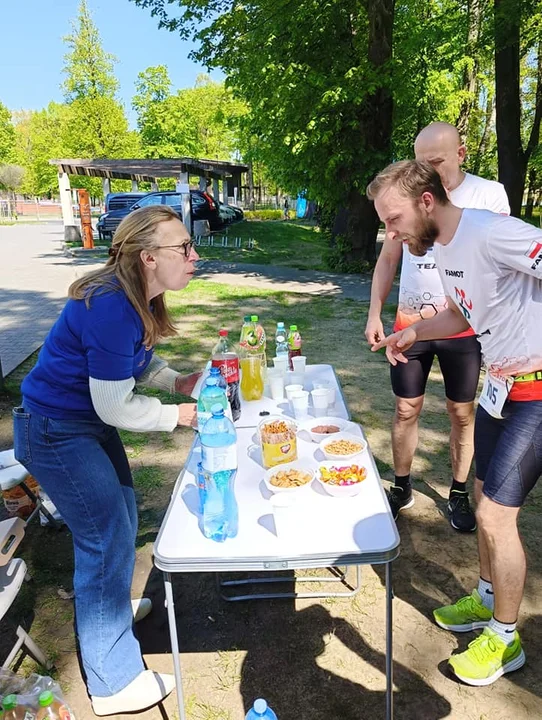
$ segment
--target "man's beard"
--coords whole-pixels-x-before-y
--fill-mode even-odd
[[[438,227],[433,219],[420,217],[419,222],[414,234],[404,234],[403,239],[407,244],[410,252],[417,257],[421,257],[425,255],[428,249],[432,248],[439,233]]]

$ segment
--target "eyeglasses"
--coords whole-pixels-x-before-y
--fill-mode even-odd
[[[166,246],[161,245],[158,249],[170,248],[173,249],[178,250],[182,249],[184,255],[187,260],[190,255],[191,251],[195,245],[196,241],[195,240],[191,240],[185,243],[176,245],[164,245]]]

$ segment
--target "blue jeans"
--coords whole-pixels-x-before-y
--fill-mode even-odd
[[[117,430],[99,421],[62,421],[27,412],[21,407],[13,410],[15,456],[37,480],[57,507],[73,536],[75,567],[74,580],[76,627],[89,694],[96,696],[109,696],[118,692],[131,682],[144,668],[139,643],[134,633],[130,593],[135,561],[135,541],[137,533],[137,508],[129,464]]]

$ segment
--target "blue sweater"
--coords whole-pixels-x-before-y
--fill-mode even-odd
[[[142,320],[120,286],[118,290],[99,290],[92,296],[89,309],[83,300],[68,300],[61,314],[49,333],[39,354],[37,363],[24,380],[21,387],[24,398],[25,407],[47,417],[69,420],[97,419],[89,392],[89,378],[112,381],[140,377],[147,367],[153,355],[152,349],[146,350],[143,343],[144,331]]]

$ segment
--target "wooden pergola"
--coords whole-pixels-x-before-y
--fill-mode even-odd
[[[195,175],[199,176],[199,187],[203,190],[207,189],[208,181],[212,179],[213,189],[212,194],[217,201],[221,199],[224,204],[228,204],[229,190],[233,189],[238,199],[241,199],[242,174],[248,172],[248,166],[243,164],[215,160],[188,158],[184,157],[171,159],[53,159],[48,162],[58,167],[58,176],[63,218],[66,238],[70,238],[77,234],[77,230],[74,219],[69,176],[74,175],[102,178],[104,194],[111,192],[111,179],[123,179],[132,181],[132,189],[136,192],[139,182],[150,182],[153,189],[157,190],[156,178],[174,178],[176,182],[176,189],[182,195],[183,217],[187,229],[191,232],[192,224],[190,213],[189,176]],[[222,182],[222,198],[220,198],[219,180]]]

